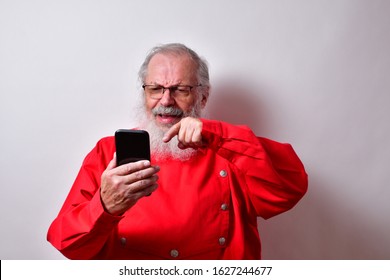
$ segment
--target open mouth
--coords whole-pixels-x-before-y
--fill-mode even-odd
[[[183,115],[183,111],[181,109],[174,107],[165,107],[161,106],[159,107],[152,110],[152,111],[157,121],[163,124],[173,124],[177,122],[181,119]]]
[[[156,118],[160,123],[167,124],[172,124],[178,122],[178,120],[180,120],[182,115],[181,114],[179,115],[160,114],[159,114],[158,115],[157,113]]]

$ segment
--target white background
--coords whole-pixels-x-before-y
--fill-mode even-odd
[[[150,0],[76,0],[59,1],[51,0],[0,0],[0,189],[0,259],[59,259],[64,258],[46,240],[47,229],[61,207],[83,159],[99,138],[112,134],[116,129],[135,126],[134,111],[140,96],[136,74],[148,50],[158,43],[183,42],[208,59],[213,87],[207,110],[210,118],[250,125],[257,135],[292,144],[305,165],[310,181],[308,193],[293,210],[266,221],[259,220],[264,259],[390,259],[390,249],[389,130],[390,80],[390,0],[297,0],[293,1],[229,0],[166,1]]]

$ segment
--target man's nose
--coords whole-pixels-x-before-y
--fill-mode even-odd
[[[172,105],[175,103],[175,99],[171,96],[171,90],[169,89],[164,89],[163,95],[161,99],[160,100],[161,105],[165,106]]]

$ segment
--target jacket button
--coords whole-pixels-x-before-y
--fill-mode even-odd
[[[224,202],[221,206],[221,210],[226,211],[228,209],[228,205],[225,203]]]
[[[170,251],[170,253],[171,257],[176,258],[180,255],[179,254],[178,250],[173,249],[173,250]]]
[[[225,245],[226,241],[227,240],[223,237],[219,238],[219,243],[221,246]]]
[[[120,240],[122,246],[125,246],[127,241],[128,240],[124,237],[123,236]]]
[[[222,177],[226,177],[227,175],[227,171],[225,170],[221,170],[219,173],[220,176]]]

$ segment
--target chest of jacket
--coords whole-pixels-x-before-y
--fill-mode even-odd
[[[121,246],[122,250],[136,251],[141,254],[154,255],[158,258],[186,258],[207,252],[218,251],[224,248],[229,241],[230,216],[234,210],[232,205],[231,190],[232,179],[230,175],[231,167],[228,162],[211,154],[207,154],[187,162],[174,162],[158,163],[161,169],[159,173],[158,188],[151,196],[143,198],[132,208],[127,212],[124,219],[119,223],[116,238]]]

